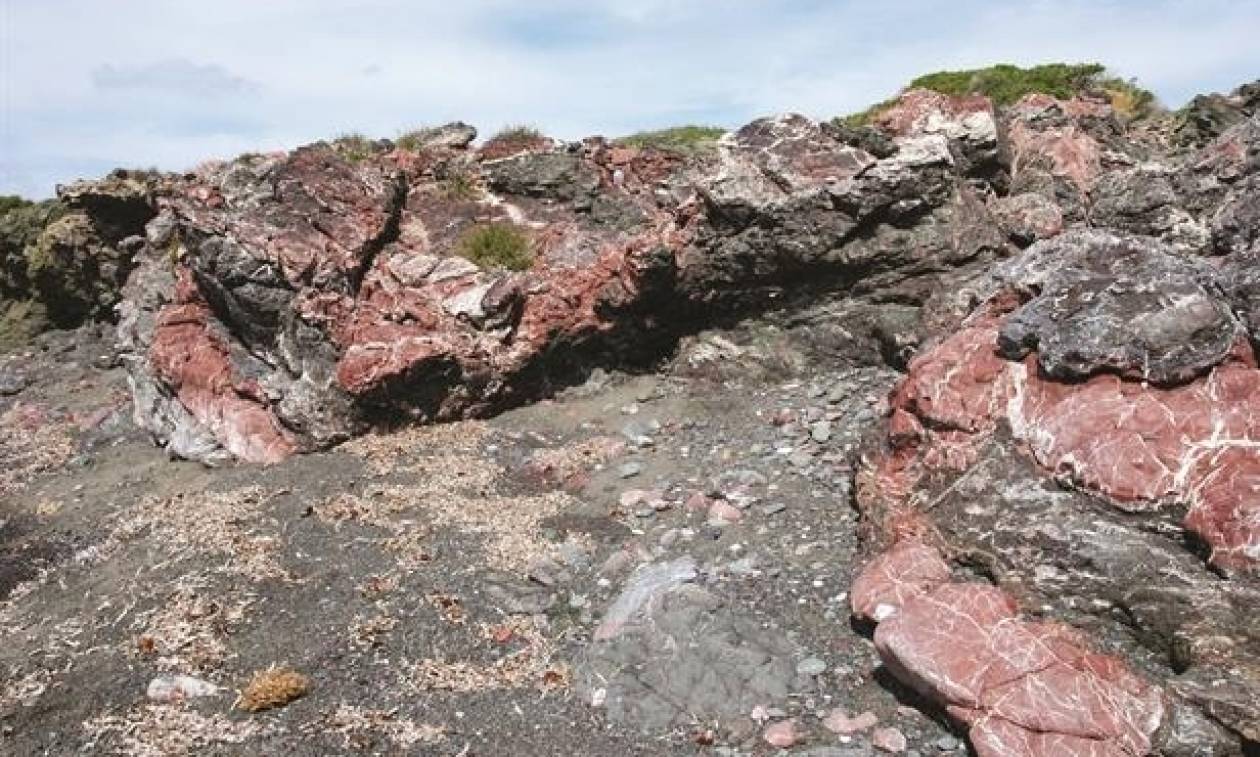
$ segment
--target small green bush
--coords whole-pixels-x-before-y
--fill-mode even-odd
[[[697,125],[684,125],[659,130],[639,132],[615,140],[616,144],[632,147],[645,148],[652,148],[688,154],[714,149],[717,140],[727,131],[721,127]]]
[[[414,131],[405,132],[401,134],[394,140],[397,147],[404,150],[417,151],[423,143],[424,134],[424,130],[412,130]]]
[[[16,195],[0,195],[0,216],[15,209],[29,206],[35,203],[31,201]]]
[[[1028,94],[1039,93],[1065,99],[1087,92],[1106,93],[1118,114],[1127,118],[1136,118],[1150,113],[1156,106],[1155,95],[1135,82],[1108,75],[1104,66],[1097,63],[1070,64],[1053,63],[1024,68],[1008,64],[1001,64],[985,68],[954,71],[942,71],[921,76],[911,81],[907,89],[923,88],[954,96],[976,94],[987,96],[998,106],[1010,105]],[[893,98],[877,104],[864,111],[836,119],[850,125],[861,125],[869,122],[897,101]]]
[[[489,141],[502,142],[530,142],[542,139],[544,136],[537,128],[527,125],[509,125],[501,129],[491,137]]]
[[[400,149],[412,151],[417,151],[421,149],[434,130],[430,128],[422,127],[402,133],[395,141],[395,145]]]
[[[358,163],[372,156],[376,151],[376,145],[372,140],[360,133],[348,133],[338,136],[332,143],[334,149],[345,159],[353,163]]]
[[[459,200],[473,200],[481,197],[481,190],[473,177],[468,172],[455,172],[439,180],[439,191],[445,198]]]
[[[457,253],[484,268],[495,268],[519,271],[529,269],[533,262],[533,254],[529,237],[516,226],[506,223],[490,223],[471,228],[460,238],[456,248]]]

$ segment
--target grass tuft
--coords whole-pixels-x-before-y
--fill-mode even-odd
[[[376,145],[372,140],[360,133],[348,133],[338,136],[332,143],[334,150],[346,160],[352,163],[362,162],[376,153]]]
[[[506,223],[491,223],[473,227],[462,236],[456,247],[457,254],[475,263],[482,268],[520,271],[530,268],[533,262],[533,254],[529,237],[516,226]]]
[[[509,125],[501,129],[491,137],[490,141],[513,142],[530,142],[542,139],[544,136],[537,128],[527,125]]]
[[[719,126],[685,125],[657,130],[639,132],[615,140],[615,144],[640,148],[650,148],[686,154],[696,153],[714,148],[718,139],[727,131]]]
[[[439,191],[443,197],[454,200],[475,200],[481,197],[482,191],[475,179],[468,171],[453,172],[439,181]]]

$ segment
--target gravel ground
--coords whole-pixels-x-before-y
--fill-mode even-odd
[[[807,332],[760,324],[701,334],[652,375],[594,372],[589,381],[554,398],[492,418],[375,435],[269,468],[238,466],[214,469],[168,460],[129,424],[124,377],[93,330],[46,336],[38,349],[0,359],[11,393],[0,398],[0,632],[0,747],[6,754],[89,754],[761,755],[965,754],[959,740],[882,672],[868,638],[850,625],[846,601],[858,545],[848,486],[858,442],[896,375],[888,368],[846,364],[811,351]],[[294,671],[299,683],[272,708],[249,713],[247,685],[258,672]],[[187,692],[157,702],[155,679]]]

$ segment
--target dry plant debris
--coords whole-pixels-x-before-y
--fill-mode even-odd
[[[179,672],[191,670],[206,672],[219,668],[230,656],[227,641],[234,628],[244,621],[248,609],[255,599],[250,595],[235,595],[230,598],[213,597],[208,590],[210,579],[203,574],[189,574],[178,579],[158,607],[136,616],[131,623],[132,634],[125,643],[125,651],[145,657],[156,656],[156,665],[162,670]]]
[[[429,602],[447,622],[456,625],[462,625],[466,619],[466,613],[460,601],[457,597],[439,592],[435,592],[426,596]]]
[[[147,497],[121,514],[112,535],[115,541],[129,541],[146,533],[152,543],[160,546],[176,559],[200,555],[215,555],[229,558],[223,570],[256,580],[292,578],[277,558],[282,546],[278,537],[258,533],[251,528],[259,519],[268,498],[260,487],[254,486],[228,492],[179,494],[164,498]]]
[[[249,712],[258,712],[285,706],[308,693],[310,687],[309,678],[291,668],[273,667],[266,670],[257,672],[241,692],[235,706],[240,709]]]
[[[128,757],[176,757],[199,754],[216,745],[240,745],[264,731],[260,724],[246,720],[232,720],[222,714],[204,715],[177,705],[147,705],[120,715],[102,715],[85,722],[83,727],[90,741],[81,753],[88,754],[113,754]]]
[[[507,496],[496,494],[494,484],[506,471],[481,453],[489,431],[483,422],[468,421],[436,426],[417,427],[387,435],[371,435],[349,442],[344,448],[366,460],[369,468],[380,475],[393,475],[398,482],[372,488],[365,495],[339,494],[312,508],[323,522],[338,524],[350,520],[392,531],[384,546],[397,553],[400,565],[407,570],[432,559],[425,544],[432,526],[442,526],[484,537],[484,560],[489,566],[520,572],[555,549],[541,535],[541,523],[574,501],[562,491],[532,496]],[[598,439],[566,447],[550,464],[577,470],[586,468],[614,454],[621,444]],[[427,515],[427,523],[418,523],[406,517],[413,512]]]
[[[502,646],[505,630],[510,630],[509,640],[520,643],[520,647],[488,664],[465,661],[450,661],[440,658],[427,658],[403,666],[403,684],[416,691],[440,690],[461,693],[500,689],[517,689],[531,687],[544,691],[569,688],[571,672],[565,663],[553,660],[554,646],[528,617],[513,617],[503,624],[495,625],[483,624],[480,630],[482,638],[493,646]]]
[[[17,403],[0,415],[0,466],[0,498],[21,490],[34,477],[62,466],[75,454],[75,445],[69,425],[48,419],[42,411],[32,405]]]
[[[603,465],[624,452],[626,445],[621,439],[605,436],[597,436],[588,439],[554,448],[544,448],[535,450],[530,456],[526,467],[546,480],[561,483],[565,482],[599,465]]]
[[[380,710],[342,704],[325,716],[319,726],[320,730],[327,730],[341,735],[345,748],[368,748],[376,736],[383,736],[400,749],[407,750],[418,745],[439,743],[446,739],[446,728],[417,722],[406,718],[399,717],[396,710]]]
[[[397,619],[384,614],[378,614],[367,618],[357,617],[351,628],[352,640],[355,646],[366,649],[378,647],[382,645],[387,634],[397,627],[398,623]]]

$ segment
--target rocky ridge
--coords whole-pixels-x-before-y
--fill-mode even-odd
[[[488,416],[583,380],[596,366],[647,367],[704,327],[755,317],[787,318],[814,334],[821,356],[901,373],[834,478],[852,486],[867,561],[848,597],[890,674],[962,728],[977,755],[1249,754],[1260,741],[1260,641],[1248,620],[1260,604],[1255,568],[1260,557],[1255,258],[1260,251],[1260,128],[1251,84],[1228,97],[1202,101],[1183,114],[1171,142],[1129,127],[1102,101],[1031,96],[1000,110],[983,98],[908,91],[869,128],[821,124],[793,115],[761,119],[722,137],[715,152],[692,155],[589,141],[472,145],[476,132],[456,124],[406,148],[385,144],[352,156],[334,142],[215,164],[183,176],[117,176],[69,186],[32,242],[44,262],[2,283],[98,316],[118,304],[117,337],[136,423],[175,456],[205,462],[281,463],[387,426]],[[667,598],[637,636],[608,631],[584,668],[601,681],[651,651],[654,633],[683,634],[712,601],[693,592],[694,572],[659,589]],[[627,680],[607,713],[657,730],[712,705],[664,670],[663,681]],[[719,613],[723,637],[766,658],[761,687],[735,688],[739,708],[786,695],[792,650]],[[479,266],[456,254],[467,235],[495,223],[525,232],[534,260],[523,272]],[[679,692],[660,701],[625,694],[658,684]],[[792,746],[787,726],[775,732],[776,746]]]

